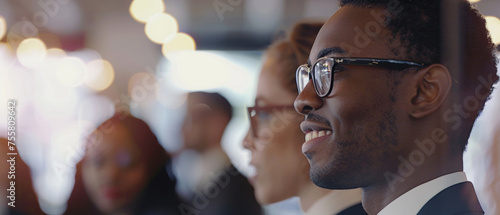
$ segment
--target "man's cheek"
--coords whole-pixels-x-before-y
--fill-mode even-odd
[[[328,104],[328,108],[331,115],[334,120],[342,121],[349,120],[355,120],[359,118],[363,118],[369,110],[369,105],[361,99],[348,99],[338,98],[334,99]]]

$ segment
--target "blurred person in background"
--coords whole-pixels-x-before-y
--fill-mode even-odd
[[[184,142],[183,147],[198,152],[201,158],[199,160],[190,171],[196,173],[192,195],[182,207],[184,214],[215,215],[257,215],[262,214],[262,210],[260,206],[257,202],[253,194],[253,189],[244,176],[240,174],[236,168],[232,165],[227,155],[223,150],[221,146],[222,137],[226,128],[232,117],[232,108],[230,103],[223,96],[218,93],[198,92],[190,92],[187,97],[187,110],[182,127],[182,131]]]
[[[77,165],[74,189],[69,199],[66,214],[138,214],[142,215],[155,214],[170,214],[175,215],[180,214],[179,208],[180,202],[175,191],[175,180],[172,176],[169,166],[170,158],[146,123],[141,120],[129,115],[115,115],[100,125],[90,136],[88,140],[84,157]]]
[[[256,174],[250,179],[254,187],[257,200],[264,205],[270,204],[296,196],[300,197],[300,205],[305,214],[365,214],[361,204],[361,190],[329,190],[317,187],[309,178],[309,164],[301,149],[305,136],[301,131],[299,126],[303,118],[293,110],[293,102],[298,95],[295,79],[295,72],[297,67],[306,61],[315,38],[323,23],[317,22],[302,22],[295,25],[288,38],[276,41],[267,49],[263,66],[260,74],[255,102],[255,107],[248,108],[251,126],[243,142],[243,146],[251,151],[252,157],[250,164],[255,167]]]
[[[44,214],[40,209],[37,196],[33,187],[31,175],[29,166],[21,159],[18,151],[9,151],[8,139],[0,138],[0,153],[4,159],[0,163],[0,171],[2,175],[0,178],[0,189],[1,201],[0,214],[11,215],[40,215]],[[17,152],[18,155],[12,156],[7,154],[8,153]],[[11,180],[14,184],[14,190],[11,186]],[[15,207],[7,205],[12,202]],[[15,168],[14,170],[10,169],[12,164]],[[16,178],[7,178],[12,175]],[[14,195],[10,195],[13,190]],[[14,159],[14,162],[10,161]]]

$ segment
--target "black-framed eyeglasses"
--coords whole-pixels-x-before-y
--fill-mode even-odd
[[[260,130],[261,129],[267,126],[270,122],[272,115],[277,115],[280,111],[289,110],[287,109],[292,109],[295,107],[292,105],[270,105],[268,106],[261,106],[247,107],[247,111],[250,122],[250,123],[252,134],[254,138],[258,138],[259,136],[258,134]]]
[[[312,78],[314,87],[318,96],[322,98],[328,96],[331,92],[333,87],[334,73],[341,71],[336,68],[337,65],[348,65],[371,66],[377,66],[393,70],[403,70],[412,67],[424,67],[426,64],[406,61],[386,59],[362,58],[346,58],[324,57],[319,59],[313,64],[312,71],[307,64],[299,66],[296,72],[296,81],[299,95]]]

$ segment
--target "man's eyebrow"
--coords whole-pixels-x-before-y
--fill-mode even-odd
[[[328,55],[335,54],[343,54],[348,53],[345,50],[339,47],[332,47],[330,48],[326,48],[321,50],[318,54],[316,59],[318,59],[324,57]],[[310,65],[311,67],[311,63],[312,64],[310,59],[309,58],[307,62],[309,67]]]
[[[328,55],[335,54],[343,54],[348,53],[345,50],[339,47],[330,47],[332,48],[327,48],[323,49],[318,53],[317,58],[318,59],[324,57]]]

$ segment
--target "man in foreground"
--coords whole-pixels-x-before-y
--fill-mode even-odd
[[[486,29],[484,18],[466,1],[459,1],[460,19],[458,33],[449,33],[443,30],[441,1],[431,0],[412,1],[408,0],[342,0],[340,9],[324,25],[317,37],[309,57],[309,63],[298,68],[297,79],[299,94],[295,102],[295,109],[307,117],[300,127],[306,135],[302,150],[310,162],[310,177],[317,186],[332,189],[347,189],[361,187],[363,191],[363,207],[370,214],[483,214],[472,184],[468,182],[464,172],[462,158],[472,126],[489,96],[493,85],[498,79],[496,72],[496,59],[493,53],[493,45]],[[459,38],[458,66],[445,54],[450,50],[441,42],[455,37]]]

